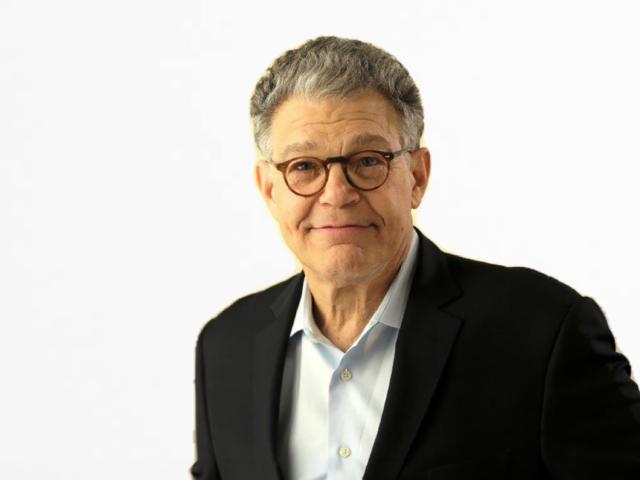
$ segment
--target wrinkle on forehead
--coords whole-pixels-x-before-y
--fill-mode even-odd
[[[297,97],[289,98],[273,115],[272,132],[275,146],[279,144],[275,150],[282,150],[278,155],[283,161],[296,153],[306,153],[317,152],[330,148],[340,148],[340,153],[345,153],[344,148],[350,150],[358,147],[391,149],[391,144],[399,139],[399,121],[396,111],[386,98],[375,92],[370,92],[346,100],[333,98],[317,100]]]
[[[323,120],[311,121],[304,117],[303,115],[297,118],[290,120],[291,126],[300,126],[300,127],[317,125],[330,126],[346,121],[368,121],[382,125],[383,122],[378,121],[379,118],[384,118],[376,112],[362,111],[357,111],[355,112],[348,112],[348,115],[354,115],[347,118],[339,118],[328,120]],[[371,115],[375,116],[373,119]],[[341,112],[343,116],[345,114]]]
[[[391,146],[388,139],[382,135],[367,132],[360,133],[353,137],[348,139],[344,142],[348,150],[352,153],[361,149],[376,149],[391,150]],[[282,159],[287,159],[296,154],[306,154],[320,150],[321,146],[317,142],[310,140],[293,143],[286,146],[281,153]]]

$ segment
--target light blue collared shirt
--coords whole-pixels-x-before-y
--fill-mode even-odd
[[[406,258],[376,311],[357,339],[344,353],[321,333],[313,318],[311,293],[304,279],[302,293],[290,335],[284,368],[278,427],[278,459],[287,480],[330,480],[362,478],[378,429],[389,384],[395,351],[395,344],[404,313],[415,268],[418,246],[418,236],[414,228],[412,242]]]

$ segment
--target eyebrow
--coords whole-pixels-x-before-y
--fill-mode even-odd
[[[287,160],[291,154],[296,153],[303,153],[312,150],[316,149],[319,145],[315,142],[311,141],[305,141],[303,142],[299,142],[287,145],[283,150],[280,156],[285,160]]]
[[[388,140],[381,135],[369,133],[361,133],[349,140],[350,150],[357,148],[369,148],[378,147],[390,150],[391,148]],[[305,153],[309,151],[312,151],[318,148],[318,143],[309,140],[302,142],[298,142],[287,145],[283,150],[280,157],[284,159],[289,159],[290,155],[297,153]]]
[[[351,140],[350,144],[352,148],[359,147],[371,147],[372,145],[377,146],[388,149],[392,149],[391,148],[389,141],[384,137],[378,134],[364,133],[358,135]]]

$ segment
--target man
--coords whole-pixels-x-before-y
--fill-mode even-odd
[[[640,479],[640,395],[625,357],[617,352],[605,318],[595,302],[554,279],[532,270],[493,265],[445,253],[413,226],[411,210],[420,206],[430,174],[430,154],[419,142],[424,128],[420,94],[409,74],[394,57],[368,43],[322,36],[280,56],[257,84],[250,106],[259,158],[254,171],[257,185],[287,244],[303,266],[300,273],[261,292],[241,298],[205,326],[199,335],[196,353],[196,400],[197,460],[191,469],[195,479],[443,479]]]

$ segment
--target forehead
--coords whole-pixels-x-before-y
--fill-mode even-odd
[[[297,153],[343,153],[354,148],[399,149],[399,122],[398,115],[389,101],[377,92],[366,91],[346,99],[340,99],[335,97],[321,98],[291,97],[281,104],[273,115],[271,130],[274,157],[282,157]]]

